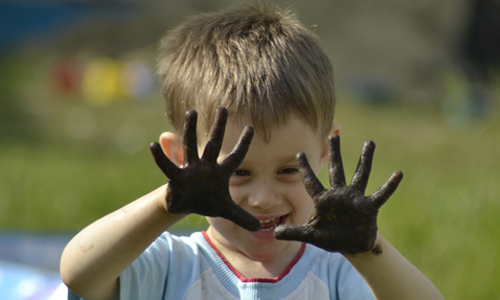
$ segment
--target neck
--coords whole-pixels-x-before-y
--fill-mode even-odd
[[[253,257],[249,255],[243,250],[229,242],[219,233],[210,226],[205,235],[209,242],[222,258],[233,272],[244,281],[253,281],[261,279],[269,279],[278,280],[287,274],[299,258],[303,252],[305,245],[298,242],[276,241],[278,243],[286,243],[286,247],[274,256],[263,258]]]

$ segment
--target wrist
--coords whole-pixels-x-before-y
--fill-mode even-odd
[[[157,199],[157,207],[159,211],[163,214],[168,215],[170,214],[166,206],[166,200],[168,184],[166,184],[162,186],[157,190],[156,201]]]
[[[383,253],[384,249],[382,243],[383,245],[383,239],[377,231],[377,235],[373,246],[372,249],[366,252],[362,252],[353,254],[343,254],[347,259],[362,258],[362,257],[366,258],[379,256]]]
[[[159,211],[163,214],[169,218],[179,220],[187,216],[189,214],[177,214],[173,213],[168,210],[167,205],[166,199],[168,194],[168,183],[158,189],[159,195],[158,193],[157,200],[157,206]]]

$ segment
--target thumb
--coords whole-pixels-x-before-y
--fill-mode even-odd
[[[308,242],[313,234],[313,228],[308,225],[279,225],[274,231],[274,237],[279,240],[291,240],[303,242]]]
[[[230,206],[221,213],[220,217],[227,219],[239,226],[253,232],[259,230],[260,226],[260,221],[255,217],[239,206],[233,202]]]

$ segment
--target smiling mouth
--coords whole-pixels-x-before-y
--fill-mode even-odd
[[[259,231],[264,232],[274,231],[274,229],[278,226],[283,224],[286,219],[286,215],[284,216],[282,216],[271,219],[264,220],[260,220],[260,227]]]

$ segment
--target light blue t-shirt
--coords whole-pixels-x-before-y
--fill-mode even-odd
[[[203,232],[197,232],[188,237],[178,237],[165,232],[135,261],[120,275],[120,300],[134,300],[145,299],[149,300],[180,299],[226,299],[324,299],[353,300],[374,299],[370,291],[358,273],[343,256],[337,253],[330,253],[311,245],[304,244],[300,253],[287,269],[278,278],[245,278],[228,263],[212,245],[207,235]],[[70,293],[68,299],[80,299]]]

